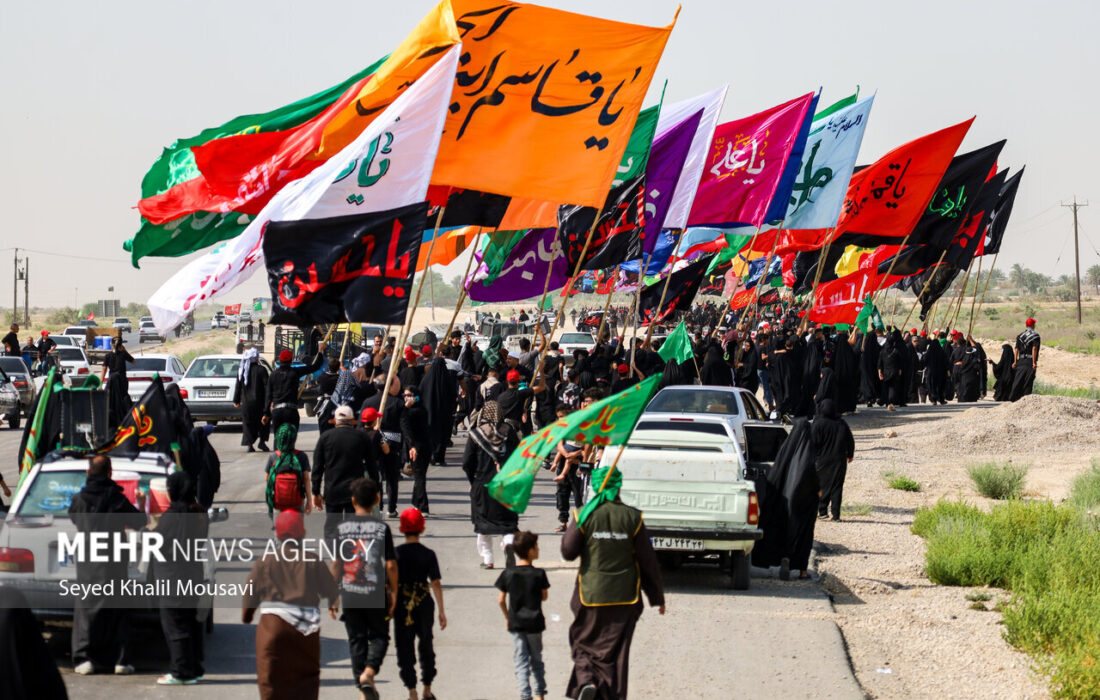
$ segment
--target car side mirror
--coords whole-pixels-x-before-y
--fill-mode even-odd
[[[212,523],[227,521],[229,516],[227,509],[223,507],[217,507],[208,509],[208,520]]]

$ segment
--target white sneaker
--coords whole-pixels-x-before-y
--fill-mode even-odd
[[[74,669],[74,673],[81,675],[92,675],[95,671],[95,667],[91,661],[84,661],[76,666]]]
[[[134,674],[135,668],[131,665],[127,664],[125,665],[116,665],[114,668],[114,675],[130,675]]]

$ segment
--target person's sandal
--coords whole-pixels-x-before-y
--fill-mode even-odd
[[[563,523],[558,526],[554,531],[556,533],[564,533],[567,529],[567,525]]]

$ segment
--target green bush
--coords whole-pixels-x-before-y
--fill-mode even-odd
[[[1076,477],[1072,483],[1069,501],[1074,505],[1085,510],[1097,510],[1100,506],[1100,458],[1093,458],[1091,468]]]
[[[996,606],[1004,615],[1006,640],[1037,658],[1039,668],[1050,676],[1053,695],[1061,698],[1100,697],[1100,597],[1100,531],[1088,524],[1076,506],[1057,506],[1049,502],[1016,501],[995,505],[989,514],[965,504],[942,501],[932,508],[918,511],[911,530],[927,540],[926,573],[933,582],[947,585],[1004,587],[1012,592],[1012,598]],[[1079,481],[1086,484],[1100,483],[1100,469],[1096,466]],[[1090,486],[1075,486],[1075,493],[1086,493]]]
[[[970,477],[979,493],[986,497],[998,500],[1002,500],[1019,498],[1022,494],[1023,486],[1028,469],[1028,465],[1014,465],[1010,463],[1001,464],[992,462],[972,463],[967,468]]]
[[[900,490],[912,492],[918,492],[922,489],[919,483],[903,475],[897,475],[890,479],[888,483],[890,488]]]

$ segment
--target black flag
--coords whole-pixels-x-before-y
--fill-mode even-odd
[[[705,276],[705,271],[709,265],[711,256],[705,256],[672,274],[667,283],[667,292],[664,291],[666,282],[662,280],[641,290],[639,301],[640,317],[651,322],[661,322],[674,310],[685,311],[689,310]],[[664,304],[658,309],[663,292],[664,294]]]
[[[263,245],[273,303],[271,322],[307,326],[345,321],[396,324],[404,322],[426,219],[427,201],[391,210],[322,219],[270,222],[265,230]]]
[[[602,210],[597,212],[596,208],[567,205],[559,207],[558,216],[560,245],[565,252],[570,271],[578,263],[589,232],[598,213],[599,221],[594,232],[582,265],[583,270],[595,270],[614,267],[621,263],[642,257],[642,234],[645,229],[645,176],[643,174],[613,187]]]
[[[961,269],[966,269],[976,254],[980,243],[984,240],[987,225],[1005,182],[1007,175],[1007,169],[1001,171],[984,186],[976,198],[975,204],[966,220],[952,241],[943,260]]]
[[[178,443],[179,439],[175,426],[175,421],[169,411],[162,378],[157,377],[148,387],[139,400],[133,404],[110,442],[98,448],[96,452],[105,453],[119,457],[132,457],[144,452],[156,452],[172,455],[173,443]]]
[[[1023,169],[1008,180],[1000,190],[998,200],[990,215],[985,237],[985,242],[982,254],[985,255],[998,253],[1002,242],[1004,233],[1010,217],[1015,197],[1024,171]]]
[[[437,189],[451,192],[446,198],[446,207],[439,225],[441,229],[468,226],[479,226],[489,228],[495,228],[499,226],[511,202],[511,197],[467,189],[445,188],[434,186],[429,188],[429,199],[432,205],[427,214],[427,227],[434,228],[440,205],[436,201]]]

